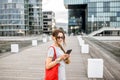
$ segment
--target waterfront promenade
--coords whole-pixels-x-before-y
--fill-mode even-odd
[[[29,47],[24,49],[17,53],[10,53],[12,52],[5,53],[6,55],[0,57],[0,80],[43,80],[44,76],[45,60],[47,54],[47,50],[50,45],[51,45],[52,41],[48,41],[50,42],[43,43],[37,46],[32,47],[32,46]],[[115,80],[114,76],[112,75],[108,75],[111,74],[107,68],[108,65],[109,68],[109,65],[106,61],[107,65],[107,66],[105,66],[104,78],[102,79],[89,79],[87,76],[87,59],[92,57],[91,56],[90,54],[81,54],[80,48],[78,40],[76,36],[71,36],[66,38],[66,50],[72,48],[70,49],[74,49],[73,50],[71,54],[71,64],[67,65],[66,66],[66,76],[67,80]],[[120,72],[118,71],[115,75],[119,78],[120,80],[119,75]],[[115,65],[113,65],[114,67],[116,66],[118,70],[118,67],[120,64],[115,63],[117,64]],[[94,49],[92,50],[92,47],[90,48],[92,51],[94,50],[95,52],[95,49]],[[113,62],[111,61],[110,61],[111,63]],[[111,69],[112,67],[111,65]],[[110,73],[108,74],[106,73]],[[91,54],[91,51],[90,52]]]
[[[7,55],[0,58],[0,80],[43,80],[44,72],[45,63],[45,59],[47,52],[48,47],[49,47],[52,42],[53,41],[48,41],[50,42],[43,43],[39,45],[34,47],[30,47],[21,51],[18,53],[7,53]],[[66,43],[67,45],[66,44],[66,49],[72,48],[73,50],[71,54],[71,64],[67,65],[66,64],[66,68],[67,80],[79,80],[79,79],[83,80],[87,79],[86,74],[84,70],[85,70],[85,66],[83,61],[84,61],[81,55],[80,54],[80,48],[78,42],[77,37],[76,37],[70,36],[72,37],[67,37]]]

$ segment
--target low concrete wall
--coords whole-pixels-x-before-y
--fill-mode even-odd
[[[38,40],[42,40],[42,36],[24,36],[16,37],[18,36],[15,36],[11,37],[0,37],[0,41],[18,41],[31,40],[35,39]]]
[[[109,41],[113,41],[111,40],[116,41],[120,40],[120,36],[94,36],[91,38],[94,38],[98,40],[104,40],[107,41],[105,40]]]

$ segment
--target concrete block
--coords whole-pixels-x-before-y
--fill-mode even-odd
[[[42,42],[47,42],[47,38],[44,37],[42,40],[44,41]]]
[[[84,45],[85,41],[84,40],[80,40],[79,42],[80,46]]]
[[[16,53],[19,52],[19,44],[11,44],[11,52],[15,53],[14,52]]]
[[[81,53],[89,53],[89,45],[87,44],[83,44],[81,47]]]
[[[37,40],[32,40],[32,46],[37,46]]]
[[[88,59],[88,78],[103,78],[103,59]]]

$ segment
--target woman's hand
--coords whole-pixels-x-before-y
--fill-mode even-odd
[[[68,54],[64,54],[60,56],[61,60],[64,60],[70,57],[70,55]]]

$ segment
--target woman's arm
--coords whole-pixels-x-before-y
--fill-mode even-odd
[[[52,57],[48,57],[46,60],[46,69],[50,69],[51,68],[57,64],[62,60],[64,60],[70,56],[68,54],[64,54],[62,55],[58,58],[54,60],[56,61],[52,61],[53,58]]]
[[[61,58],[58,58],[54,61],[52,61],[52,57],[48,57],[46,60],[46,69],[50,69],[51,68],[57,64],[61,61]]]

